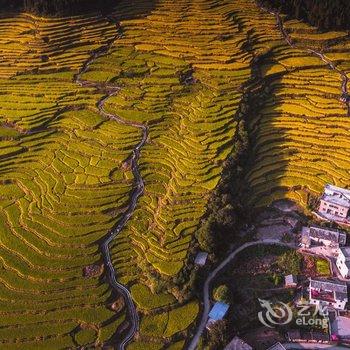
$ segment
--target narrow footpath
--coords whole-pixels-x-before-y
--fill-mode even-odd
[[[126,287],[117,281],[116,277],[116,273],[111,259],[110,244],[116,236],[120,233],[134,213],[138,200],[144,193],[144,182],[139,170],[138,162],[140,157],[140,153],[147,140],[149,132],[147,126],[141,123],[133,122],[124,119],[115,114],[109,113],[103,108],[107,100],[119,92],[120,88],[110,84],[85,80],[81,77],[97,59],[102,56],[107,54],[116,40],[122,36],[120,28],[116,35],[103,46],[92,52],[90,56],[78,72],[74,77],[74,82],[82,87],[89,87],[104,91],[105,95],[97,103],[98,110],[101,116],[117,122],[124,125],[132,126],[141,130],[142,137],[138,144],[133,148],[132,152],[126,161],[130,164],[134,179],[134,184],[127,209],[120,219],[106,235],[103,240],[100,246],[100,250],[103,258],[106,275],[110,287],[124,298],[126,310],[126,319],[128,323],[128,329],[123,339],[118,340],[117,349],[124,350],[126,345],[132,340],[139,328],[139,317],[130,292]],[[120,25],[112,19],[106,18],[115,25]]]
[[[326,55],[319,51],[317,51],[311,48],[306,48],[305,50],[306,52],[315,56],[321,59],[325,64],[329,66],[330,69],[336,71],[340,76],[342,81],[341,86],[341,95],[348,95],[348,86],[349,78],[345,72],[337,67],[335,65]],[[277,26],[283,37],[285,41],[291,48],[295,48],[301,50],[303,50],[296,45],[295,45],[292,39],[285,28],[283,21],[279,12],[271,9],[266,8],[258,2],[258,7],[262,10],[269,13],[275,17]],[[346,101],[347,111],[347,116],[350,116],[350,101]]]

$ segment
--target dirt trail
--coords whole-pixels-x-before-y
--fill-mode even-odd
[[[138,162],[140,157],[140,153],[148,138],[148,127],[142,123],[132,122],[124,119],[115,114],[109,113],[104,109],[104,105],[109,98],[116,95],[120,91],[119,87],[110,84],[86,80],[82,80],[82,75],[88,71],[90,65],[92,64],[100,57],[107,54],[116,40],[122,36],[120,29],[117,34],[103,46],[92,52],[90,56],[83,65],[79,71],[74,77],[74,82],[83,87],[89,87],[104,91],[107,94],[98,101],[97,106],[100,114],[104,117],[117,122],[121,124],[135,127],[141,130],[142,134],[142,138],[139,142],[133,149],[126,161],[131,165],[131,169],[134,177],[134,187],[131,193],[127,209],[120,219],[106,235],[100,245],[100,249],[103,259],[107,278],[111,288],[115,290],[123,296],[125,302],[128,324],[127,334],[119,341],[118,348],[123,350],[127,344],[131,341],[136,333],[139,329],[139,318],[130,291],[116,280],[116,273],[112,263],[109,245],[113,240],[122,230],[130,219],[134,212],[139,198],[144,192],[144,182],[139,170]],[[106,18],[115,25],[119,25],[112,19]]]
[[[347,96],[348,96],[348,86],[349,78],[346,73],[342,70],[336,67],[332,60],[329,59],[326,55],[319,51],[317,51],[311,48],[306,48],[305,51],[319,58],[327,65],[333,70],[337,72],[341,77],[342,81],[341,88],[341,94]],[[296,46],[293,42],[290,36],[287,32],[284,26],[283,21],[279,12],[274,10],[265,8],[265,7],[258,3],[258,7],[264,11],[269,13],[275,17],[277,25],[283,37],[286,42],[290,47],[295,48],[302,50],[302,49]],[[347,111],[347,115],[350,116],[350,100],[346,101]]]

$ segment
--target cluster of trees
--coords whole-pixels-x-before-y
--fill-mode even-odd
[[[81,13],[92,10],[107,10],[111,6],[115,4],[117,0],[0,0],[0,5],[2,9],[15,10],[26,11],[38,14],[45,15],[72,15]]]
[[[303,259],[301,254],[294,250],[289,250],[284,253],[278,257],[277,262],[278,267],[285,273],[297,275],[301,273],[301,268]]]
[[[248,136],[245,125],[244,120],[241,120],[238,125],[238,128],[234,143],[234,148],[233,152],[226,161],[220,184],[217,187],[212,194],[207,206],[207,214],[203,219],[196,235],[200,248],[208,252],[218,255],[222,255],[229,247],[228,243],[234,242],[237,231],[245,214],[237,196],[243,176],[243,172],[244,164],[247,160],[246,153],[248,146]]]
[[[304,20],[311,24],[323,30],[340,29],[350,29],[350,0],[265,0],[264,2],[278,9],[292,17]]]

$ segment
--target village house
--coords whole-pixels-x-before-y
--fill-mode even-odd
[[[338,248],[340,246],[344,246],[346,243],[346,233],[340,230],[333,229],[315,226],[308,227],[302,227],[301,242],[302,246],[309,248],[312,244],[317,245],[322,245],[334,247]]]
[[[350,210],[350,190],[327,184],[324,189],[324,193],[320,199],[319,213],[324,216],[331,219],[343,221],[348,217]]]
[[[309,292],[310,304],[316,305],[322,309],[325,307],[331,307],[338,310],[345,310],[348,299],[348,290],[347,285],[345,282],[334,280],[318,279],[314,279],[310,278],[309,288]]]
[[[336,263],[338,269],[343,278],[350,278],[350,247],[340,247],[338,251],[338,255]]]
[[[331,335],[331,340],[336,341],[349,341],[350,339],[350,318],[338,315],[333,319],[331,321],[330,331]]]
[[[296,288],[297,286],[297,277],[295,275],[289,274],[291,275],[286,275],[285,278],[285,287],[288,288]]]
[[[211,326],[218,321],[224,319],[228,311],[230,305],[223,302],[216,302],[209,313],[208,317],[209,316],[206,326],[207,329],[210,330]]]

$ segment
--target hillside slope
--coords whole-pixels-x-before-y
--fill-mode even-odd
[[[0,122],[0,259],[2,271],[0,287],[1,345],[8,349],[59,349],[118,344],[129,325],[122,299],[109,285],[104,275],[99,243],[125,213],[134,187],[134,176],[130,167],[130,158],[142,136],[139,129],[100,114],[97,104],[109,89],[118,87],[119,92],[106,100],[104,108],[112,115],[148,126],[148,138],[140,153],[139,167],[146,189],[138,201],[136,210],[111,245],[111,253],[118,280],[129,288],[141,317],[140,330],[130,349],[181,349],[196,319],[199,308],[192,279],[194,235],[206,210],[207,199],[219,183],[226,158],[233,153],[238,123],[244,119],[250,142],[243,191],[236,191],[247,207],[265,205],[278,198],[292,197],[305,206],[308,193],[318,194],[326,182],[346,186],[350,184],[350,177],[347,159],[350,124],[346,108],[338,102],[342,83],[340,75],[319,58],[305,50],[310,47],[323,50],[339,69],[348,72],[350,68],[349,41],[345,32],[319,34],[315,29],[297,21],[286,21],[285,26],[296,46],[290,47],[277,27],[275,17],[261,9],[251,0],[228,1],[202,0],[156,1],[138,0],[131,4],[126,0],[120,2],[112,17],[117,23],[98,15],[51,19],[25,14],[0,18],[0,83],[1,87]],[[82,77],[87,83],[84,87],[74,83],[74,77],[98,49],[104,48],[109,43],[110,50],[92,62]],[[88,266],[98,271],[90,276],[85,275]]]

